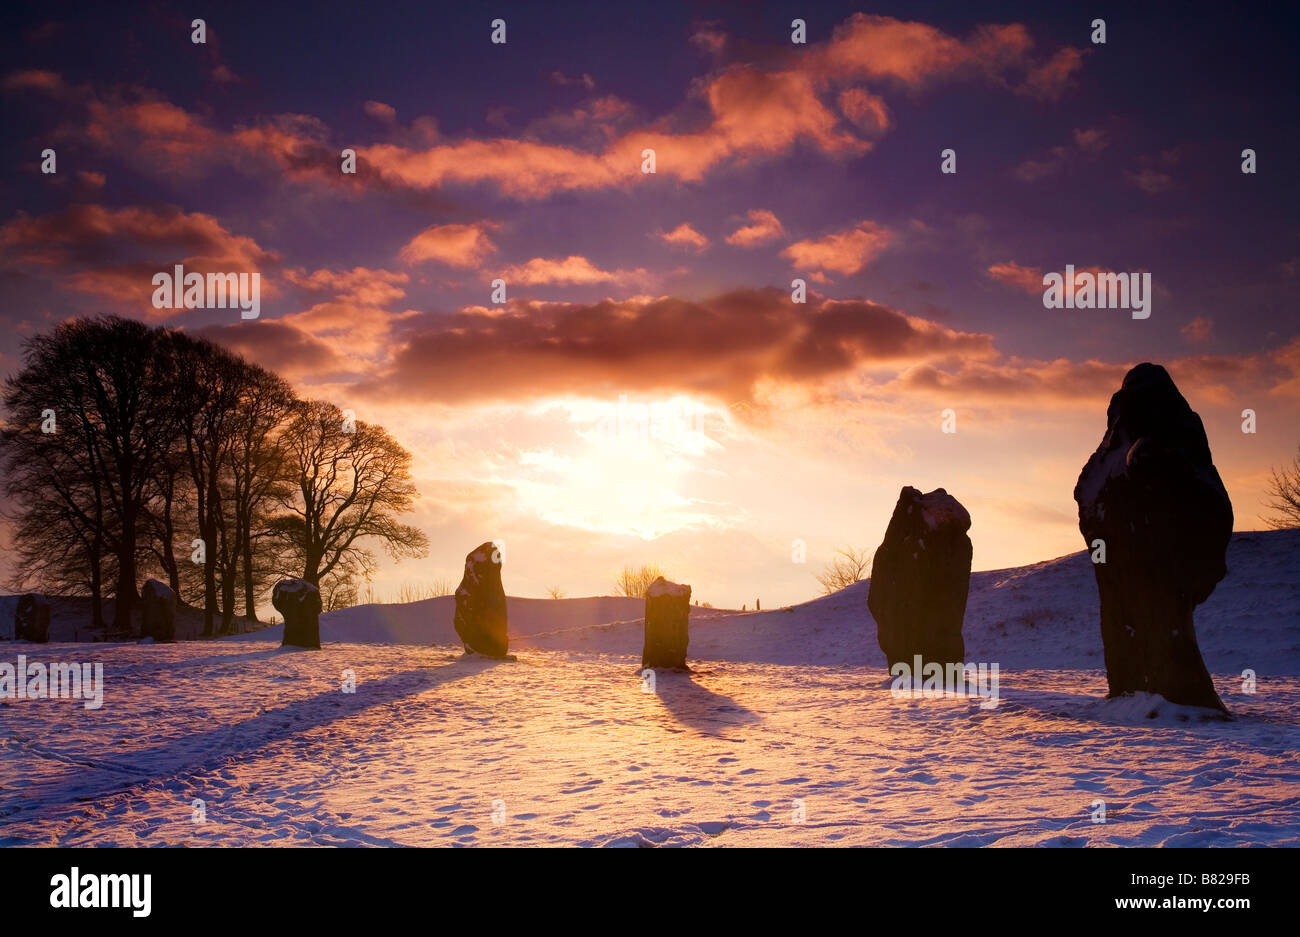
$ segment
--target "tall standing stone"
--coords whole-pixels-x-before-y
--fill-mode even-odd
[[[454,626],[466,649],[489,657],[504,658],[508,652],[506,595],[502,583],[502,556],[495,543],[490,541],[480,545],[468,554],[465,561],[464,574],[455,594],[455,609]]]
[[[16,640],[24,640],[36,643],[48,643],[51,612],[51,605],[45,596],[35,593],[21,595],[16,605],[14,621],[14,636]]]
[[[273,589],[273,606],[284,616],[284,632],[282,645],[320,649],[319,618],[322,608],[322,602],[318,588],[305,580],[296,578],[280,580]]]
[[[1162,366],[1143,362],[1129,371],[1107,408],[1107,429],[1099,447],[1085,464],[1074,490],[1081,532],[1093,556],[1110,697],[1140,691],[1159,694],[1172,703],[1225,710],[1199,651],[1193,621],[1194,606],[1206,600],[1226,574],[1226,552],[1233,526],[1232,504],[1214,465],[1203,424]]]
[[[170,587],[156,579],[151,578],[146,581],[141,590],[141,609],[142,635],[161,643],[175,642],[175,620],[177,604],[177,595]]]
[[[903,487],[882,541],[874,556],[867,603],[877,626],[877,641],[890,666],[902,662],[912,668],[918,655],[924,664],[964,663],[965,653],[962,629],[969,588],[972,548],[968,533],[972,520],[964,507],[941,487],[924,495],[917,488]]]
[[[688,628],[690,608],[691,586],[670,582],[661,576],[650,585],[645,595],[645,630],[642,661],[642,668],[668,668],[687,671],[686,657],[689,640]]]

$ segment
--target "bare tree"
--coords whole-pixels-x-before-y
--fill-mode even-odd
[[[334,611],[355,606],[359,601],[360,593],[357,569],[340,564],[321,578],[319,587],[321,594],[323,611]]]
[[[1267,492],[1268,499],[1265,503],[1272,513],[1261,517],[1272,529],[1300,529],[1300,448],[1290,465],[1272,469]]]
[[[870,567],[872,553],[868,550],[860,550],[850,547],[846,547],[837,551],[832,561],[816,578],[823,588],[825,594],[831,594],[863,579]]]
[[[256,562],[254,545],[270,534],[265,525],[269,519],[271,505],[288,494],[289,486],[284,474],[285,451],[279,436],[279,430],[292,412],[295,399],[290,385],[278,376],[255,365],[244,363],[237,420],[234,427],[234,439],[227,456],[231,481],[231,506],[234,528],[233,535],[239,563],[239,577],[243,584],[245,617],[256,621],[256,597],[273,575],[273,567]]]
[[[550,598],[557,600],[565,598],[565,593],[557,586],[546,588],[546,591]]]
[[[360,421],[345,420],[342,410],[326,401],[309,401],[296,403],[293,415],[284,431],[285,469],[293,494],[279,498],[284,511],[274,518],[272,526],[306,581],[318,585],[337,569],[343,578],[350,572],[364,576],[373,569],[374,557],[363,544],[378,542],[391,558],[427,556],[428,540],[422,530],[397,522],[397,515],[410,510],[417,493],[409,475],[411,456],[381,427]]]
[[[626,565],[622,571],[615,579],[615,594],[630,597],[644,597],[650,585],[658,578],[665,575],[664,571],[657,565],[643,565],[638,569]]]
[[[190,571],[177,559],[176,546],[179,518],[190,516],[194,510],[192,493],[183,449],[178,445],[174,445],[171,452],[161,459],[151,480],[149,496],[146,502],[144,522],[149,551],[152,555],[152,560],[165,574],[170,587],[182,600],[185,594],[182,582],[183,574]],[[191,577],[185,576],[187,586]]]
[[[23,369],[5,385],[5,404],[16,432],[6,433],[5,446],[10,471],[17,465],[24,510],[49,511],[56,500],[68,533],[83,539],[96,617],[101,589],[99,557],[110,552],[115,559],[114,628],[130,632],[138,567],[155,469],[170,451],[178,427],[176,362],[167,349],[169,332],[119,317],[71,320],[25,342]],[[40,432],[48,411],[60,428],[50,433]],[[42,494],[32,486],[39,483],[49,490]],[[20,466],[30,456],[34,462]]]
[[[92,627],[103,631],[102,600],[112,591],[117,631],[129,630],[138,577],[161,571],[178,595],[202,593],[205,635],[231,629],[241,582],[244,612],[254,618],[257,598],[270,578],[291,569],[321,588],[328,609],[353,604],[377,567],[369,546],[380,545],[392,558],[427,555],[427,535],[397,520],[418,495],[410,476],[411,456],[379,426],[348,420],[330,403],[296,401],[287,382],[213,343],[130,319],[73,319],[26,342],[23,369],[3,384],[4,419],[0,426],[0,481],[14,528],[15,582],[38,582],[49,591],[92,596]],[[203,562],[190,562],[196,533],[203,546]]]
[[[103,585],[109,560],[105,486],[98,472],[89,467],[97,463],[98,449],[89,442],[84,410],[80,405],[75,383],[32,384],[19,376],[6,383],[5,405],[10,417],[0,436],[0,470],[10,508],[5,515],[14,525],[15,568],[10,585],[23,590],[29,582],[40,583],[49,591],[91,595],[93,629],[103,630]],[[61,427],[56,414],[65,414]]]
[[[185,457],[195,495],[197,529],[204,548],[203,579],[204,636],[214,635],[219,595],[226,595],[223,629],[227,631],[233,604],[233,578],[236,552],[229,513],[223,502],[232,494],[224,473],[236,436],[244,363],[212,342],[172,333],[175,357],[188,379],[177,396],[183,410],[182,435]]]

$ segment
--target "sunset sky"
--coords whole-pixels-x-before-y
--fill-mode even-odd
[[[17,370],[23,338],[74,315],[115,312],[209,336],[291,379],[301,395],[327,399],[387,428],[413,455],[429,558],[383,565],[375,591],[459,577],[466,552],[486,539],[504,540],[509,594],[606,594],[623,564],[657,563],[713,605],[792,604],[820,591],[814,579],[838,546],[877,547],[901,486],[944,487],[971,511],[975,570],[1026,564],[1082,549],[1071,488],[1105,428],[1105,406],[1128,367],[1145,359],[1164,364],[1203,420],[1241,530],[1258,528],[1269,467],[1289,460],[1300,440],[1300,231],[1293,23],[1219,6],[954,4],[639,4],[536,4],[151,5],[146,15],[45,4],[7,6],[1,14],[0,376]],[[154,310],[151,277],[179,262],[193,270],[261,273],[261,318],[241,322],[238,310]],[[1044,309],[1042,273],[1076,268],[1153,274],[1150,319],[1119,309]],[[645,407],[679,416],[644,435],[629,418]],[[807,45],[790,43],[793,17],[807,20]],[[206,17],[207,44],[191,42],[192,17]],[[357,151],[357,175],[339,172],[344,147]],[[808,303],[791,302],[792,278],[808,281]],[[939,172],[943,149],[956,150],[957,174]],[[57,173],[42,174],[40,152],[56,149]],[[489,41],[495,17],[507,21],[506,44]],[[1257,151],[1258,173],[1240,171],[1245,147]],[[1096,16],[1106,18],[1107,44],[1090,41]],[[1244,408],[1257,412],[1258,433],[1242,434]],[[506,280],[507,304],[490,302],[495,278]],[[656,150],[656,173],[641,172],[644,148]],[[956,411],[956,433],[941,432],[943,410]]]

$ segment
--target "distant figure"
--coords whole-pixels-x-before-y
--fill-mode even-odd
[[[661,576],[654,581],[646,592],[645,611],[645,635],[641,668],[665,668],[688,671],[686,657],[689,640],[688,626],[690,609],[691,586],[669,582]]]
[[[882,543],[874,555],[867,604],[877,624],[877,640],[891,667],[902,662],[913,668],[915,656],[920,656],[923,665],[964,662],[963,620],[968,596],[972,549],[968,531],[972,522],[966,509],[942,488],[923,494],[917,488],[903,487]]]
[[[463,577],[455,593],[455,608],[454,627],[465,646],[466,652],[476,652],[485,656],[504,659],[508,657],[507,618],[507,604],[501,577],[502,557],[497,545],[490,541],[482,544],[469,553],[466,558]]]
[[[302,579],[285,579],[278,582],[273,589],[273,605],[285,618],[282,646],[291,646],[320,649],[319,625],[319,615],[322,609],[321,597],[317,587]]]
[[[1110,697],[1141,691],[1158,694],[1173,703],[1225,711],[1200,653],[1193,622],[1194,607],[1206,600],[1226,574],[1226,551],[1234,525],[1230,499],[1213,463],[1204,426],[1163,367],[1144,362],[1130,370],[1109,403],[1105,436],[1082,470],[1074,490],[1081,531],[1091,555],[1099,593],[1101,628]]]
[[[761,601],[757,599],[756,600],[756,611],[761,611]]]
[[[746,611],[747,609],[746,605],[744,604],[742,604],[742,611]]]

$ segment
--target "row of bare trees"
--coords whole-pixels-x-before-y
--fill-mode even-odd
[[[115,630],[128,630],[140,580],[157,572],[185,602],[204,608],[204,635],[230,631],[239,603],[250,620],[273,579],[283,575],[299,576],[319,586],[328,608],[350,604],[374,566],[376,545],[394,557],[427,555],[425,533],[397,520],[418,495],[410,477],[410,456],[382,427],[349,418],[331,402],[298,399],[284,379],[205,339],[119,317],[71,320],[26,341],[23,369],[4,383],[0,460],[16,552],[15,586],[91,597],[95,628],[103,629],[103,598],[112,594]]]

